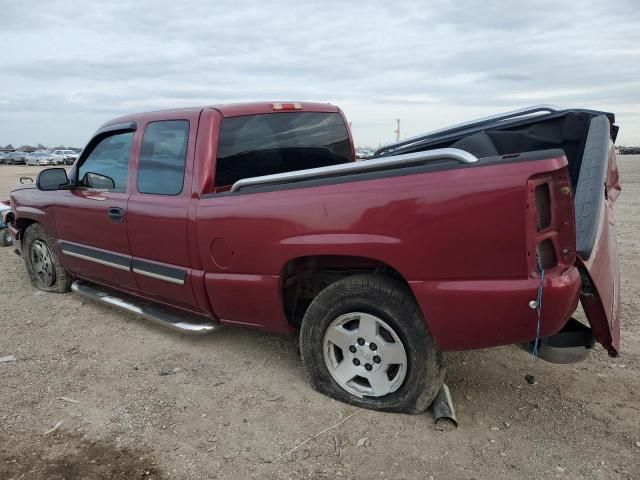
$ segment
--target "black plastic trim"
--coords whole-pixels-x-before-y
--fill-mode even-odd
[[[183,282],[185,281],[187,275],[187,271],[183,269],[161,265],[138,259],[132,259],[132,269],[135,270],[148,273],[159,276],[164,277]]]
[[[136,131],[137,127],[136,122],[128,122],[126,123],[121,123],[103,126],[94,134],[94,137],[102,134],[114,132],[118,131],[125,132],[131,132]]]
[[[94,259],[98,261],[123,267],[130,269],[131,263],[131,259],[129,256],[108,252],[106,252],[92,248],[69,243],[62,241],[60,245],[63,253],[72,255],[81,255],[88,258],[86,259]]]
[[[507,120],[491,120],[469,125],[468,127],[458,128],[454,128],[437,133],[431,134],[427,134],[422,138],[418,138],[411,143],[401,142],[384,146],[374,152],[373,158],[377,158],[423,150],[430,145],[433,144],[464,137],[476,133],[499,129],[511,128],[548,120],[565,116],[570,113],[584,113],[596,116],[604,115],[610,120],[612,125],[615,121],[615,115],[609,112],[605,112],[586,109],[567,109],[547,114],[531,116],[519,117]],[[612,126],[617,129],[616,125]]]
[[[235,192],[223,192],[204,194],[200,198],[205,199],[256,193],[260,193],[294,189],[347,183],[385,178],[389,178],[417,174],[448,170],[496,165],[528,161],[543,160],[565,156],[564,152],[560,149],[552,149],[524,153],[482,158],[477,162],[465,164],[453,160],[429,161],[422,165],[407,167],[401,167],[395,166],[391,169],[372,172],[346,174],[336,174],[340,176],[311,180],[289,181],[285,183],[251,187],[246,187]]]
[[[601,203],[604,197],[609,147],[609,121],[605,115],[600,115],[591,119],[582,160],[575,196],[576,251],[585,260],[591,257],[597,235],[601,212]]]

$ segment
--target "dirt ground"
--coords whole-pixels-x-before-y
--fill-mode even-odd
[[[0,479],[152,478],[157,479],[259,478],[280,479],[522,479],[545,478],[588,479],[640,479],[640,209],[640,157],[625,156],[619,160],[624,190],[617,209],[622,275],[622,357],[611,360],[599,346],[584,363],[564,366],[538,362],[535,367],[536,385],[528,385],[524,379],[530,357],[512,347],[448,355],[448,379],[460,423],[459,429],[437,429],[429,413],[416,416],[361,411],[318,394],[308,386],[296,348],[296,339],[229,327],[204,338],[185,337],[71,294],[62,295],[39,293],[30,284],[22,261],[8,248],[0,249],[0,357],[14,355],[17,361],[0,363]],[[5,199],[19,175],[38,171],[35,167],[0,166],[0,198]],[[356,412],[355,416],[276,461],[283,453]],[[62,421],[54,433],[44,433]]]

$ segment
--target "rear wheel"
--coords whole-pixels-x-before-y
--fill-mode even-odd
[[[429,333],[424,319],[407,286],[394,279],[372,275],[355,275],[336,282],[326,288],[313,300],[304,317],[300,333],[303,362],[315,389],[336,399],[365,408],[386,411],[419,413],[428,407],[442,385],[444,374],[442,358]]]
[[[55,253],[52,251],[50,246],[54,244],[54,239],[47,234],[40,224],[34,223],[26,229],[24,236],[24,240],[23,253],[26,267],[30,277],[31,282],[33,286],[41,290],[51,292],[64,293],[70,291],[71,276],[66,272]]]

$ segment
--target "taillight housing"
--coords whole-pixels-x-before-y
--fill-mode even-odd
[[[527,245],[530,271],[536,276],[541,269],[561,272],[574,264],[576,255],[575,224],[573,198],[567,167],[559,170],[531,177],[528,182],[528,228],[529,232]]]

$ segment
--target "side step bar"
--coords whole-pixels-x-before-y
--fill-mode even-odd
[[[178,331],[183,333],[200,335],[209,333],[220,328],[221,324],[191,314],[175,311],[163,306],[122,293],[113,291],[101,286],[80,281],[74,281],[71,287],[72,291],[83,296],[107,305],[116,307],[144,318],[152,322]]]

